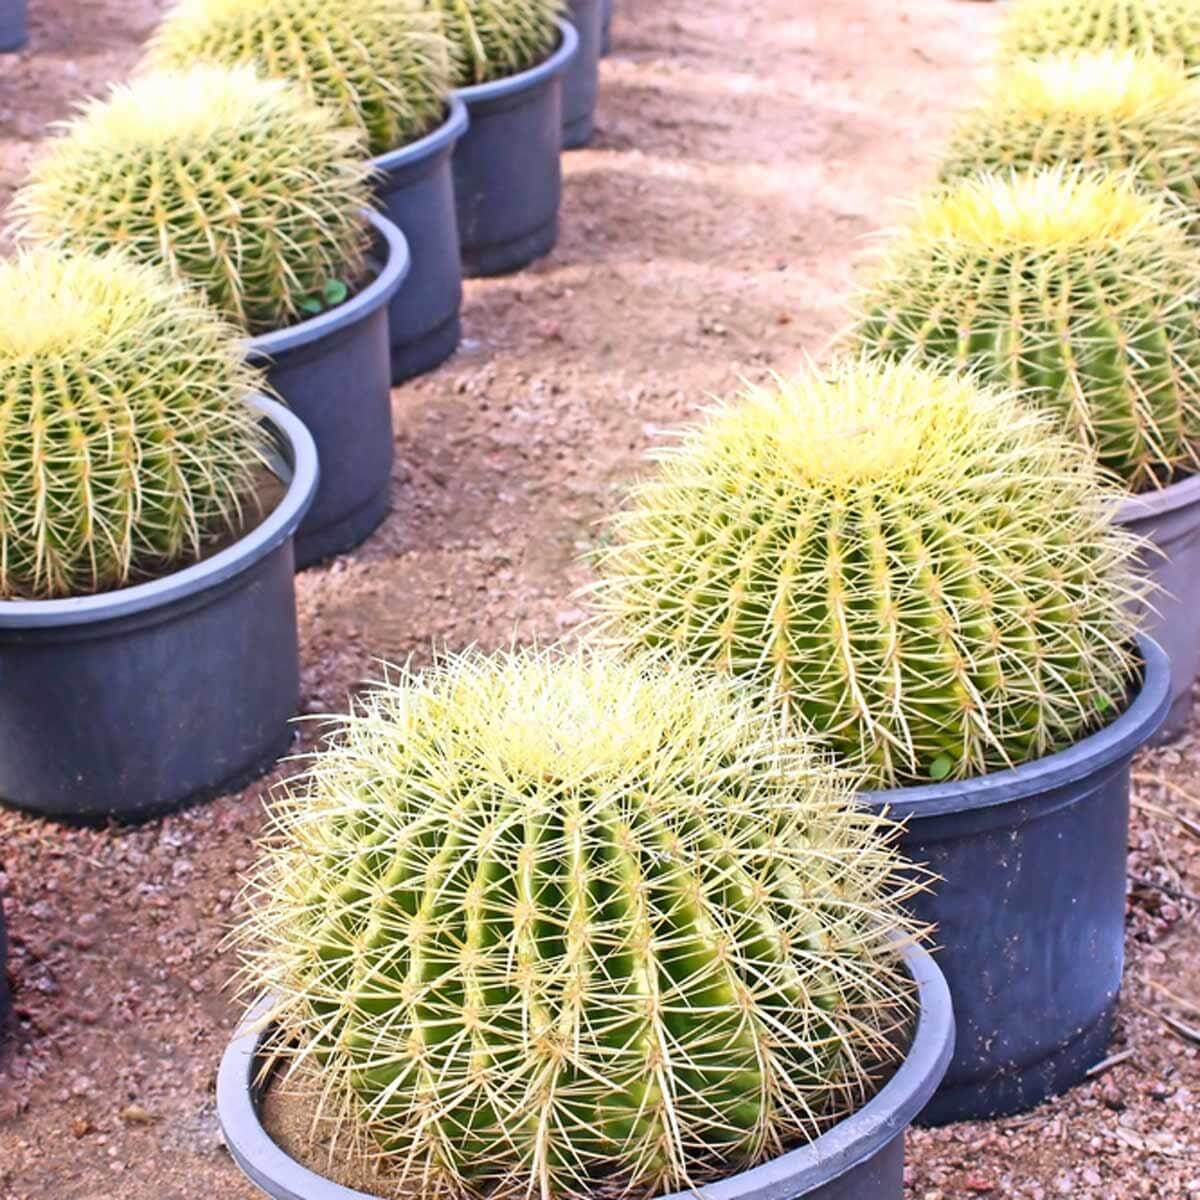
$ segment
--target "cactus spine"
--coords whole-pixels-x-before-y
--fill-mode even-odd
[[[253,889],[260,903],[244,929],[248,983],[279,994],[277,1052],[315,1065],[326,1100],[373,1134],[397,1189],[419,1185],[425,1195],[558,1198],[611,1186],[653,1193],[701,1183],[813,1136],[858,1104],[912,1012],[911,986],[899,967],[894,936],[914,933],[902,905],[916,886],[891,847],[891,824],[853,805],[845,778],[817,764],[734,686],[678,666],[657,670],[597,653],[523,652],[446,660],[418,677],[406,671],[369,695],[281,808]]]
[[[1134,626],[1127,605],[1140,591],[1132,568],[1136,542],[1110,522],[1115,501],[1086,450],[1056,433],[1047,418],[1008,395],[911,365],[849,361],[825,378],[811,373],[751,392],[719,408],[665,453],[656,474],[634,487],[600,559],[594,598],[602,636],[619,648],[644,648],[747,680],[789,723],[815,731],[844,762],[866,767],[878,783],[889,786],[986,773],[1059,749],[1096,726],[1127,691]]]
[[[1054,413],[1062,428],[1096,451],[1102,462],[1136,492],[1162,486],[1200,467],[1200,337],[1195,300],[1200,291],[1200,264],[1187,240],[1184,215],[1164,200],[1140,194],[1130,181],[1057,167],[1034,172],[972,178],[948,188],[924,203],[910,227],[899,236],[858,298],[853,342],[872,353],[893,356],[914,354],[930,364],[975,369],[988,379],[1028,391],[1030,399]]]
[[[160,272],[113,255],[75,258],[39,251],[0,263],[0,597],[50,598],[112,589],[195,559],[210,540],[236,527],[265,443],[244,397],[259,379],[245,364],[236,331]]]
[[[363,210],[370,196],[365,146],[358,131],[338,126],[336,115],[313,105],[296,89],[277,81],[259,79],[249,67],[229,70],[208,66],[181,73],[154,74],[113,88],[107,101],[92,101],[45,146],[14,206],[24,237],[65,249],[90,252],[119,249],[143,261],[164,263],[176,277],[200,287],[222,313],[254,334],[296,321],[302,300],[332,280],[356,283],[363,273],[368,230]]]

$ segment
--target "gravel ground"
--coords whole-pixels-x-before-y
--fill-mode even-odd
[[[306,712],[338,710],[380,659],[427,658],[431,645],[493,645],[568,632],[582,617],[572,593],[587,578],[577,559],[656,431],[694,412],[708,396],[819,354],[839,322],[855,256],[925,179],[954,109],[975,95],[997,7],[951,0],[686,0],[667,5],[621,0],[614,55],[604,63],[599,135],[593,148],[567,157],[562,243],[550,258],[522,275],[467,286],[464,350],[443,369],[394,393],[398,448],[394,514],[365,548],[298,580]],[[221,1146],[213,1111],[213,1070],[236,1016],[221,939],[237,909],[238,878],[250,863],[265,794],[286,768],[240,793],[139,829],[76,830],[0,813],[0,889],[11,930],[15,1020],[0,1068],[0,1196],[8,1200],[252,1198]],[[1139,764],[1131,873],[1128,982],[1113,1065],[1084,1087],[1022,1118],[911,1135],[908,1200],[969,1197],[1200,1198],[1200,1140],[1193,1116],[1200,1090],[1200,937],[1195,918],[1200,886],[1200,747],[1192,736]],[[161,6],[156,0],[32,0],[33,45],[0,61],[0,204],[5,200],[47,123],[130,67]]]

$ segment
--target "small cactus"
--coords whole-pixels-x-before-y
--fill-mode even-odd
[[[428,8],[439,17],[440,27],[449,40],[458,65],[458,85],[467,86],[517,74],[537,64],[551,52],[558,38],[556,19],[565,8],[564,0],[426,0]]]
[[[438,34],[435,14],[420,11],[412,0],[178,0],[150,40],[145,63],[156,69],[183,69],[200,62],[254,66],[262,75],[290,80],[302,86],[312,99],[337,110],[343,121],[364,129],[371,154],[379,155],[417,139],[442,121],[453,74],[447,41]]]
[[[143,261],[164,263],[176,277],[200,287],[223,314],[253,333],[269,331],[302,317],[302,303],[332,280],[353,283],[363,275],[368,228],[363,209],[369,199],[369,169],[361,133],[338,126],[336,114],[312,105],[299,90],[278,81],[261,79],[250,69],[205,66],[181,73],[154,74],[113,88],[107,101],[93,100],[44,147],[14,205],[23,237],[64,249],[91,252],[117,248]]]
[[[282,805],[250,892],[258,901],[242,932],[248,986],[277,995],[275,1052],[313,1068],[326,1113],[336,1111],[351,1147],[368,1131],[377,1143],[371,1155],[401,1194],[555,1200],[613,1186],[651,1195],[700,1184],[810,1139],[858,1105],[894,1057],[913,1010],[912,986],[899,965],[897,943],[916,934],[903,905],[919,885],[894,850],[891,823],[853,804],[849,784],[753,707],[739,687],[675,665],[657,669],[597,652],[524,652],[447,659],[418,677],[406,671],[368,695]]]
[[[785,720],[824,738],[837,756],[888,787],[983,774],[1056,750],[1098,726],[1127,693],[1135,628],[1128,606],[1141,590],[1133,567],[1138,541],[1110,523],[1116,499],[1085,449],[1056,433],[1049,418],[1004,393],[912,365],[851,361],[838,364],[828,378],[812,374],[776,381],[718,409],[663,454],[658,472],[634,488],[598,558],[601,576],[593,591],[601,637],[613,645],[676,656],[747,681]]]
[[[245,363],[238,333],[163,273],[114,255],[66,257],[42,249],[0,263],[0,597],[52,598],[112,589],[196,559],[210,541],[236,528],[266,446],[245,397],[260,379]]]
[[[1030,399],[1054,413],[1063,429],[1096,451],[1103,463],[1135,492],[1160,487],[1200,467],[1200,344],[1196,299],[1200,292],[1200,263],[1188,242],[1185,213],[1163,199],[1139,193],[1130,180],[1055,167],[1033,172],[971,178],[946,189],[924,202],[910,226],[894,242],[858,298],[853,342],[872,353],[893,356],[915,355],[930,364],[977,370],[984,378],[1028,391]]]
[[[942,179],[948,182],[976,174],[1014,169],[1023,171],[1061,163],[1099,171],[1132,172],[1145,190],[1169,194],[1184,206],[1193,225],[1200,219],[1200,167],[1194,149],[1200,142],[1200,82],[1193,82],[1183,68],[1167,60],[1137,52],[1068,52],[1039,59],[1020,60],[1001,73],[989,99],[961,122],[943,164]]]
[[[1008,58],[1035,56],[1071,49],[1100,50],[1137,50],[1174,60],[1192,72],[1200,67],[1200,5],[1194,0],[1061,0],[1011,0],[1001,31],[1001,54]]]

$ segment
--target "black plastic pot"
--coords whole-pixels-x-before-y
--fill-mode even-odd
[[[1155,492],[1128,498],[1117,514],[1118,522],[1151,542],[1153,549],[1145,556],[1144,571],[1158,586],[1146,615],[1146,630],[1165,649],[1171,664],[1171,708],[1156,741],[1166,741],[1183,734],[1189,722],[1192,703],[1192,686],[1200,672],[1200,608],[1196,600],[1196,585],[1200,577],[1200,474]]]
[[[410,258],[405,238],[390,221],[373,212],[369,217],[378,235],[382,263],[370,284],[343,304],[296,325],[251,339],[248,352],[252,361],[266,364],[269,385],[304,423],[316,444],[321,474],[316,496],[295,537],[295,566],[300,569],[357,546],[380,524],[390,507],[390,477],[394,454],[390,393],[391,373],[387,306],[408,273]]]
[[[298,701],[299,680],[292,537],[317,489],[317,459],[312,440],[298,419],[272,400],[254,399],[280,451],[277,472],[288,488],[278,506],[248,534],[212,557],[162,578],[104,594],[65,599],[0,602],[0,800],[43,814],[71,820],[142,819],[233,787],[261,772],[286,750]]]
[[[594,133],[596,108],[599,89],[599,62],[603,32],[605,0],[569,0],[566,13],[578,36],[578,49],[563,78],[562,104],[563,108],[562,149],[581,148],[589,143]]]
[[[549,252],[556,242],[561,191],[562,101],[563,77],[577,52],[579,38],[571,24],[559,20],[560,38],[558,47],[544,62],[514,76],[459,89],[457,93],[469,110],[470,126],[455,148],[452,161],[463,271],[466,276],[498,275],[514,271]]]
[[[602,0],[602,20],[601,57],[609,55],[612,47],[611,38],[611,31],[615,5],[615,0]]]
[[[897,1072],[865,1106],[817,1140],[754,1169],[705,1186],[701,1195],[710,1200],[903,1200],[904,1131],[932,1093],[945,1070],[954,1044],[954,1018],[946,982],[927,952],[911,946],[904,951],[906,967],[919,988],[920,1012],[912,1043]],[[271,1078],[261,1048],[270,1030],[263,1027],[273,1005],[270,996],[262,998],[251,1010],[223,1056],[217,1079],[217,1110],[226,1145],[244,1174],[272,1200],[379,1200],[327,1180],[288,1156],[269,1136],[260,1121],[261,1102]],[[695,1193],[673,1195],[669,1200],[695,1200]]]
[[[27,43],[27,0],[0,0],[0,53],[18,50]]]
[[[411,270],[389,305],[392,384],[397,384],[436,367],[453,353],[459,343],[462,275],[451,163],[453,148],[469,126],[466,106],[455,96],[445,121],[425,137],[373,160],[372,164],[381,176],[375,192],[387,218],[405,235],[411,258]]]
[[[1142,684],[1124,712],[1105,728],[1062,751],[1019,767],[977,778],[868,794],[865,801],[908,823],[902,849],[914,861],[927,864],[942,882],[913,902],[917,916],[937,925],[938,959],[953,995],[958,1032],[955,1054],[944,1081],[919,1121],[934,1124],[1017,1113],[1073,1086],[1105,1055],[1122,978],[1131,755],[1158,729],[1169,705],[1170,675],[1166,654],[1148,638],[1139,643],[1144,662]]]

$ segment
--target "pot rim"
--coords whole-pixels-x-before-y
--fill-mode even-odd
[[[340,305],[296,324],[251,338],[246,342],[249,359],[257,363],[274,358],[285,352],[313,343],[338,332],[386,305],[399,289],[410,269],[411,258],[407,240],[399,229],[385,217],[372,209],[364,209],[363,214],[387,247],[387,257],[378,273],[369,285]]]
[[[1175,511],[1200,503],[1200,471],[1154,491],[1129,495],[1118,506],[1114,519],[1118,524],[1131,525],[1143,520],[1160,518]]]
[[[525,90],[562,73],[577,54],[579,40],[577,31],[570,22],[560,17],[554,20],[560,32],[560,40],[556,49],[543,61],[516,74],[493,80],[457,88],[452,94],[468,105],[500,99]]]
[[[259,523],[231,545],[208,558],[167,575],[124,588],[86,596],[33,600],[0,600],[0,630],[62,628],[112,620],[163,607],[219,585],[248,570],[292,536],[313,499],[318,481],[317,449],[307,429],[296,416],[277,401],[255,393],[245,400],[267,422],[283,463],[270,469],[288,486],[277,506]]]
[[[444,121],[428,133],[413,141],[372,158],[369,163],[376,171],[387,174],[421,161],[452,145],[465,134],[469,126],[469,114],[464,102],[457,93],[451,92],[446,99],[448,111]]]
[[[704,1186],[700,1193],[708,1200],[774,1200],[781,1195],[801,1196],[834,1180],[880,1151],[903,1132],[929,1100],[946,1071],[953,1051],[955,1024],[948,984],[928,951],[912,942],[900,948],[904,963],[917,989],[918,1008],[917,1023],[909,1049],[889,1080],[865,1105],[813,1141],[756,1167]],[[275,1001],[265,993],[251,1007],[222,1056],[216,1086],[217,1116],[230,1154],[248,1178],[274,1200],[380,1200],[375,1196],[339,1185],[298,1163],[270,1138],[259,1118],[258,1051],[269,1030],[266,1023]],[[662,1200],[696,1200],[693,1192],[666,1195]]]
[[[1131,755],[1152,736],[1165,719],[1171,703],[1171,672],[1169,658],[1157,642],[1145,635],[1138,635],[1137,644],[1143,663],[1141,685],[1132,701],[1115,720],[1066,748],[1015,767],[961,780],[863,792],[859,801],[872,807],[885,808],[895,819],[925,818],[982,809],[1045,794],[1095,774]]]

